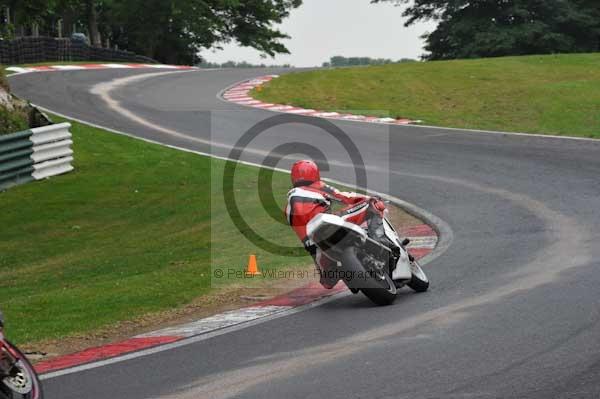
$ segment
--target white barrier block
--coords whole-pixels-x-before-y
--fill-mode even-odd
[[[69,129],[71,125],[68,123],[60,123],[62,124],[51,125],[39,128],[31,129],[32,133],[30,140],[33,142],[34,146],[62,140],[68,140],[72,137]]]
[[[66,157],[59,159],[48,161],[38,164],[33,165],[34,169],[32,176],[34,179],[39,180],[53,176],[54,176],[72,171],[74,169],[71,163],[73,161],[73,157]]]
[[[71,156],[73,155],[73,151],[70,146],[72,145],[72,140],[65,140],[60,142],[52,143],[47,145],[34,147],[33,150],[34,151],[31,157],[35,163],[38,163],[54,159]]]

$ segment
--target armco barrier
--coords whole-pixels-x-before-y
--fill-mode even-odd
[[[62,124],[51,125],[6,135],[0,135],[0,191],[5,190],[13,186],[26,183],[35,180],[39,180],[68,172],[73,170],[72,161],[73,161],[72,140],[69,123],[60,123]]]

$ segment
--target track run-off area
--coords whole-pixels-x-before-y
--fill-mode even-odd
[[[428,293],[418,295],[404,289],[393,307],[376,308],[363,296],[343,295],[295,313],[241,329],[110,364],[44,379],[47,398],[131,398],[464,398],[591,398],[600,395],[600,244],[600,141],[479,132],[417,126],[391,126],[348,121],[330,121],[355,145],[363,159],[369,189],[395,196],[427,210],[447,223],[452,232],[445,252],[425,266],[433,285]],[[112,69],[30,73],[9,78],[13,92],[41,107],[69,117],[172,146],[227,157],[245,131],[278,113],[223,101],[218,94],[237,83],[260,76],[287,72],[279,70],[208,70],[163,72],[145,69]],[[245,145],[241,160],[260,164],[272,149],[291,143],[306,143],[318,148],[329,162],[328,178],[354,183],[356,165],[342,145],[317,126],[317,119],[297,115]],[[286,169],[292,160],[285,160],[276,166]]]

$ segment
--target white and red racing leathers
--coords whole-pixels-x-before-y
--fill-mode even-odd
[[[356,224],[361,225],[366,222],[366,216],[369,205],[369,197],[354,193],[342,192],[333,187],[328,185],[321,181],[318,181],[313,184],[294,188],[288,194],[288,203],[286,209],[286,216],[288,222],[304,245],[308,249],[312,244],[307,236],[306,225],[317,215],[321,213],[327,213],[331,211],[332,201],[336,201],[348,205],[337,214],[346,220]]]
[[[288,194],[288,201],[285,213],[288,222],[313,258],[320,272],[327,270],[332,261],[321,253],[307,235],[306,226],[315,216],[321,213],[327,213],[331,211],[333,201],[347,205],[336,214],[349,222],[354,223],[366,229],[368,222],[376,215],[380,225],[385,210],[385,206],[382,201],[371,197],[355,193],[342,192],[320,180],[309,185],[293,188]],[[338,281],[328,282],[321,278],[321,283],[326,286],[334,284]]]

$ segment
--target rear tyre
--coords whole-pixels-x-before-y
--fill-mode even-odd
[[[389,275],[383,271],[374,275],[367,272],[356,256],[356,248],[350,247],[345,250],[342,263],[344,269],[351,278],[345,278],[344,281],[349,288],[354,292],[359,290],[365,294],[371,301],[380,306],[384,306],[392,304],[396,298],[397,294],[397,290],[393,281]]]
[[[43,399],[43,395],[41,385],[38,377],[33,367],[22,352],[9,342],[5,342],[18,356],[19,360],[16,365],[17,369],[16,375],[12,377],[8,377],[0,381],[0,399]]]
[[[382,277],[385,280],[381,281],[381,288],[368,288],[362,289],[363,294],[369,298],[374,303],[379,306],[387,306],[392,304],[395,300],[397,296],[397,290],[395,285],[392,279],[388,275],[384,273]]]
[[[411,262],[411,272],[412,276],[410,282],[407,283],[408,286],[415,291],[420,293],[428,290],[430,284],[427,276],[422,269],[416,260]]]

